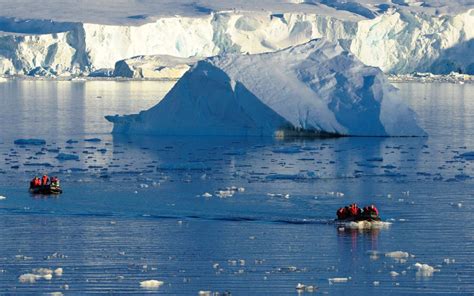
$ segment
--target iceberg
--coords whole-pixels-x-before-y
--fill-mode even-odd
[[[182,58],[164,55],[152,55],[150,56],[139,56],[119,61],[116,64],[112,75],[116,77],[139,78],[162,79],[177,80],[194,64],[200,59],[198,58]]]
[[[200,61],[185,73],[163,100],[149,110],[136,114],[124,116],[107,116],[106,119],[114,123],[113,133],[161,135],[214,135],[237,136],[275,136],[279,137],[302,136],[424,136],[425,132],[418,126],[415,114],[397,94],[397,89],[391,86],[380,69],[365,65],[339,44],[323,39],[316,39],[304,44],[271,53],[249,55],[229,54],[210,58]]]

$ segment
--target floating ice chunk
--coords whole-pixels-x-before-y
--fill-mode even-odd
[[[336,278],[329,278],[328,280],[330,284],[339,283],[343,283],[347,282],[352,278],[350,277],[338,277]]]
[[[51,280],[52,278],[52,274],[46,274],[42,276],[44,277],[43,278],[46,280]]]
[[[327,194],[332,196],[343,197],[345,194],[341,192],[327,192]]]
[[[462,158],[466,160],[474,160],[474,151],[469,151],[471,152],[466,152],[461,154],[457,156],[454,157],[456,158]]]
[[[1,196],[0,194],[0,200],[6,200],[6,197],[5,196]]]
[[[203,194],[202,193],[202,197],[209,198],[213,196],[213,195],[207,192]]]
[[[63,275],[63,268],[58,268],[54,270],[54,274],[59,277]]]
[[[28,273],[26,274],[24,274],[19,277],[19,282],[22,283],[34,283],[38,280],[42,278],[42,276],[34,274]]]
[[[19,277],[19,282],[22,283],[34,283],[38,280],[42,279],[47,280],[51,280],[53,271],[51,269],[45,268],[37,268],[39,269],[34,269],[33,268],[32,273],[28,273],[24,274]]]
[[[55,158],[61,161],[76,160],[76,161],[79,160],[79,156],[74,154],[60,153],[55,157]]]
[[[211,296],[212,294],[212,292],[210,291],[199,291],[198,294],[200,296]]]
[[[307,286],[301,283],[298,283],[296,286],[296,290],[305,290],[306,287]]]
[[[14,141],[14,144],[19,145],[45,145],[46,143],[46,141],[42,139],[37,139],[32,138],[28,139],[18,139]]]
[[[50,292],[52,293],[48,293],[45,295],[54,296],[60,296],[65,295],[61,292]]]
[[[140,287],[147,289],[157,289],[163,285],[164,283],[163,281],[153,280],[148,280],[144,281],[141,281],[140,283]]]
[[[390,274],[391,277],[395,277],[399,276],[399,273],[395,272],[396,271],[391,271]]]
[[[373,284],[373,286],[379,286],[380,284],[380,282],[378,281],[374,281]]]
[[[417,263],[413,266],[417,269],[416,276],[421,277],[430,277],[432,276],[434,272],[441,271],[427,264]]]
[[[407,252],[399,251],[395,251],[391,252],[385,253],[385,256],[388,257],[396,259],[400,259],[409,258],[410,256],[411,255]]]
[[[453,259],[445,258],[443,261],[444,264],[450,264],[455,263],[455,259]]]
[[[34,274],[41,275],[51,275],[53,272],[53,270],[46,268],[37,268],[32,270]]]
[[[233,196],[235,192],[231,190],[219,190],[215,192],[216,196],[218,196],[220,198],[226,198],[231,197]]]

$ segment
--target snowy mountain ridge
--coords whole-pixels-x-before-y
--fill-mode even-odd
[[[5,17],[0,19],[0,53],[0,74],[21,75],[49,72],[55,75],[87,74],[98,69],[113,68],[116,62],[136,56],[167,55],[184,58],[193,57],[208,57],[228,52],[251,53],[270,52],[307,42],[315,38],[324,38],[331,41],[342,40],[341,43],[367,65],[380,67],[385,73],[404,74],[416,71],[446,74],[455,71],[474,74],[474,25],[474,9],[455,14],[435,15],[417,11],[419,9],[389,8],[377,14],[377,10],[369,10],[373,13],[364,17],[359,14],[338,11],[325,14],[328,6],[322,12],[311,10],[311,3],[305,2],[301,12],[272,13],[265,11],[228,11],[204,13],[188,16],[163,16],[146,23],[110,25],[75,22],[64,22],[33,20],[21,20]]]

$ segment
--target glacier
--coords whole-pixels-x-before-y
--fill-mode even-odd
[[[181,78],[167,95],[155,107],[137,114],[123,116],[106,116],[108,120],[114,123],[113,133],[163,135],[275,136],[280,137],[303,136],[425,136],[424,131],[417,125],[415,113],[397,96],[396,89],[389,83],[380,69],[365,65],[339,44],[323,39],[316,39],[307,43],[274,52],[250,55],[230,54],[209,58],[198,62]]]
[[[161,69],[160,60],[152,61],[154,57],[165,55],[179,58],[208,57],[228,53],[252,54],[276,51],[291,46],[305,43],[316,38],[338,41],[365,64],[378,67],[388,74],[407,74],[415,71],[442,74],[457,72],[474,74],[474,25],[474,8],[462,2],[445,1],[444,6],[436,6],[440,1],[394,1],[388,4],[384,1],[276,1],[266,0],[258,3],[235,0],[233,6],[226,2],[207,1],[152,4],[147,14],[145,7],[122,7],[117,4],[120,10],[107,12],[109,19],[99,18],[99,12],[89,15],[52,14],[43,10],[43,20],[34,12],[20,14],[15,8],[6,4],[0,18],[0,75],[25,75],[37,73],[53,73],[58,76],[85,75],[104,69],[113,69],[118,62],[126,63],[136,56],[147,56],[146,60]],[[132,74],[160,78],[167,75],[146,71],[146,75]],[[64,3],[58,1],[58,7],[63,7]],[[29,0],[20,0],[35,6]]]

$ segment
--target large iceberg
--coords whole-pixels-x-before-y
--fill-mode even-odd
[[[417,124],[414,113],[397,95],[396,89],[388,83],[380,69],[365,65],[338,44],[319,38],[305,44],[270,53],[251,55],[229,54],[206,59],[197,63],[183,76],[161,102],[152,108],[139,114],[123,116],[107,116],[108,120],[114,123],[113,133],[164,135],[216,135],[249,136],[310,136],[333,135],[368,136],[424,136],[424,132]]]

